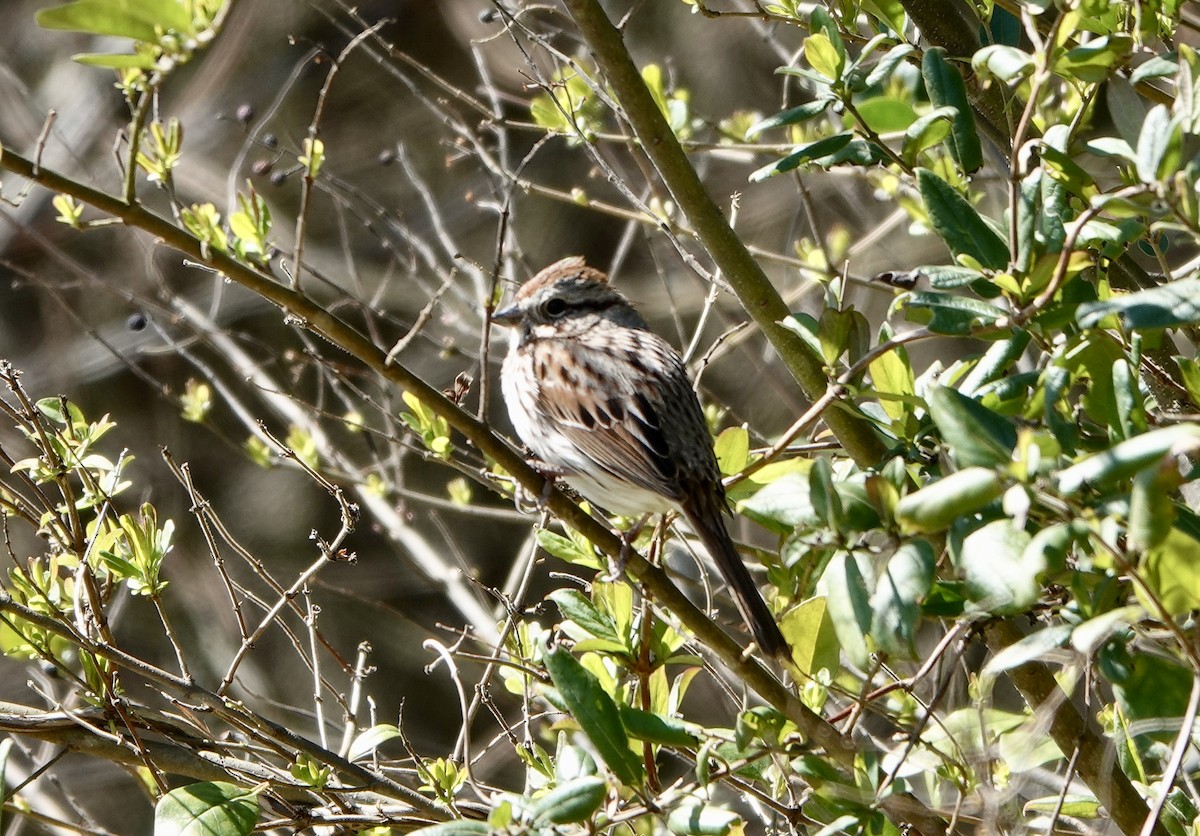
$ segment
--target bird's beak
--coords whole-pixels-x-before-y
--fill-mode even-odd
[[[521,318],[521,312],[518,306],[514,304],[510,305],[492,313],[491,322],[502,326],[511,327],[517,325]]]

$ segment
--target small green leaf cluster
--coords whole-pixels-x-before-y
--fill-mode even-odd
[[[44,9],[37,14],[37,23],[46,28],[133,40],[132,53],[123,54],[95,53],[76,55],[75,60],[85,64],[116,69],[125,72],[124,84],[131,87],[140,85],[140,78],[147,73],[162,74],[189,60],[196,51],[212,41],[228,0],[76,0],[65,5]]]

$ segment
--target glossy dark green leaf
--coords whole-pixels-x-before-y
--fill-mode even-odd
[[[953,388],[938,385],[932,388],[927,395],[930,415],[959,467],[981,466],[990,467],[1010,463],[1017,439],[1016,428],[1012,421],[988,409],[974,399],[963,394]]]
[[[1027,330],[1016,331],[1010,338],[994,342],[958,386],[958,391],[964,395],[971,396],[980,388],[1003,377],[1015,368],[1015,364],[1020,360],[1031,340],[1031,335]]]
[[[1169,455],[1139,472],[1134,479],[1130,496],[1127,532],[1127,543],[1130,550],[1139,553],[1159,546],[1166,540],[1175,520],[1175,504],[1171,496],[1184,480],[1173,456]]]
[[[583,667],[568,650],[559,646],[544,655],[546,668],[565,705],[605,764],[622,783],[638,787],[644,779],[641,763],[629,748],[629,738],[621,721],[617,706],[594,675]]]
[[[945,265],[923,266],[915,268],[914,272],[925,277],[933,288],[940,290],[948,290],[968,285],[985,278],[984,274],[976,270],[964,267]]]
[[[1062,251],[1066,236],[1065,224],[1070,217],[1067,191],[1063,184],[1048,176],[1043,176],[1040,181],[1041,195],[1041,210],[1038,215],[1039,232],[1046,254],[1056,254]]]
[[[1106,300],[1080,305],[1076,314],[1076,322],[1083,328],[1096,327],[1103,318],[1113,313],[1120,317],[1125,328],[1131,330],[1180,327],[1200,323],[1200,278],[1189,278],[1174,281],[1155,287],[1126,294],[1116,295]]]
[[[958,113],[952,127],[951,154],[964,172],[971,173],[979,169],[983,163],[982,151],[965,83],[961,74],[945,60],[945,50],[939,47],[926,49],[922,63],[922,74],[931,103],[936,107],[955,107]]]
[[[198,782],[176,788],[162,796],[155,805],[155,820],[154,831],[157,836],[248,836],[258,822],[259,806],[256,792],[228,782]]]
[[[920,152],[937,144],[946,138],[949,134],[954,120],[957,116],[957,109],[950,107],[937,108],[913,121],[906,129],[901,149],[902,156],[907,163],[914,164]]]
[[[1043,372],[1043,407],[1046,424],[1064,452],[1070,454],[1074,452],[1078,443],[1078,428],[1074,423],[1065,419],[1057,407],[1063,400],[1069,388],[1070,382],[1070,372],[1061,366],[1052,364]]]
[[[754,171],[749,177],[750,182],[759,182],[771,176],[793,170],[803,164],[832,154],[844,148],[853,138],[853,134],[849,132],[844,132],[806,144],[782,159]]]
[[[824,99],[805,103],[796,107],[784,111],[762,120],[749,128],[746,133],[747,139],[752,138],[767,130],[788,125],[803,123],[824,113],[833,103],[834,99]]]
[[[598,609],[588,597],[573,589],[558,589],[546,596],[557,605],[564,618],[573,622],[591,636],[624,645],[624,638],[617,633],[616,625],[613,619]]]
[[[955,255],[970,255],[986,268],[996,270],[1002,269],[1007,265],[1009,257],[1008,245],[988,226],[966,199],[947,183],[927,169],[918,169],[917,174],[918,187],[935,230]]]
[[[1126,718],[1131,724],[1141,720],[1153,721],[1150,728],[1144,729],[1142,733],[1151,733],[1157,740],[1172,741],[1176,731],[1163,723],[1164,718],[1181,718],[1187,706],[1192,685],[1192,672],[1179,663],[1151,653],[1137,653],[1133,661],[1133,672],[1128,680],[1114,685],[1115,694]]]
[[[933,333],[952,335],[968,334],[977,326],[993,324],[1007,315],[1002,309],[973,298],[945,293],[918,291],[910,294],[906,299],[906,312],[910,320],[925,323]]]
[[[631,737],[655,744],[684,747],[695,747],[698,743],[698,739],[683,722],[673,718],[664,717],[658,714],[621,704],[618,708],[622,722]]]
[[[607,785],[603,778],[596,776],[585,776],[564,783],[545,794],[533,800],[528,809],[531,821],[535,826],[548,824],[570,824],[586,821],[599,809],[607,793]]]
[[[894,46],[878,60],[865,79],[865,86],[872,87],[885,83],[899,65],[909,55],[916,51],[912,46],[906,43],[902,43]]]
[[[1105,490],[1136,473],[1169,452],[1178,445],[1182,449],[1200,447],[1200,426],[1192,424],[1178,424],[1157,429],[1121,442],[1108,449],[1087,457],[1056,474],[1054,479],[1057,490],[1065,496],[1072,496],[1086,489]]]

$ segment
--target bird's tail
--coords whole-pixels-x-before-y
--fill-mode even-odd
[[[706,514],[702,520],[699,514],[684,513],[691,527],[711,556],[730,590],[740,613],[753,634],[761,650],[775,658],[786,661],[791,659],[791,651],[757,585],[742,560],[726,528],[723,517],[720,513]]]

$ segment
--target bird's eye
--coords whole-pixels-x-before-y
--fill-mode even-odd
[[[543,310],[546,315],[552,318],[557,318],[563,315],[567,309],[567,304],[563,299],[555,297],[549,300],[543,305]]]

